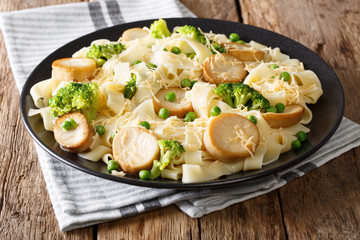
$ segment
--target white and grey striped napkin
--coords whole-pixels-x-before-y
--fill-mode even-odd
[[[344,118],[339,128],[329,142],[305,161],[290,169],[268,177],[226,188],[181,191],[168,189],[155,189],[140,187],[109,181],[86,174],[70,167],[55,159],[39,147],[36,146],[44,176],[57,219],[61,230],[65,231],[111,220],[126,217],[175,203],[183,211],[191,217],[200,217],[208,213],[222,209],[228,206],[271,191],[280,187],[292,180],[303,175],[345,152],[360,145],[360,125]],[[82,3],[61,5],[4,13],[0,15],[1,24],[10,62],[18,88],[21,89],[29,74],[39,62],[54,50],[71,40],[90,32],[105,27],[132,21],[156,18],[179,17],[196,17],[177,0],[160,0],[156,1],[138,0],[111,0],[113,1]]]

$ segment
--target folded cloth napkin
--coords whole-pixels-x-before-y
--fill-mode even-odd
[[[233,186],[215,189],[207,189],[183,191],[168,189],[156,189],[140,187],[114,182],[92,176],[70,167],[52,157],[35,143],[40,163],[58,222],[61,230],[65,231],[133,215],[175,203],[183,211],[191,217],[200,217],[208,213],[222,209],[228,206],[271,191],[284,185],[288,182],[320,166],[328,161],[353,148],[360,145],[360,125],[344,118],[339,128],[327,144],[306,160],[291,168],[274,175]],[[82,35],[104,27],[127,22],[154,18],[181,17],[196,17],[177,0],[148,1],[144,0],[114,0],[113,1],[82,3],[61,5],[4,13],[0,16],[1,26],[4,37],[12,70],[18,87],[20,91],[28,75],[37,64],[51,52],[69,41]]]

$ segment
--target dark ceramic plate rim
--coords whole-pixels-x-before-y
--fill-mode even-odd
[[[116,32],[117,29],[125,29],[135,27],[149,26],[154,20],[147,20],[123,24],[99,30],[83,36],[72,41],[59,48],[42,61],[33,71],[24,85],[20,98],[20,109],[22,118],[28,131],[37,144],[54,157],[68,165],[82,171],[95,176],[110,180],[139,186],[161,188],[184,189],[209,188],[225,186],[253,180],[275,174],[292,166],[302,161],[318,150],[322,146],[327,142],[337,129],[342,119],[344,113],[345,99],[343,89],[338,78],[330,66],[316,54],[309,49],[299,43],[284,36],[267,30],[249,25],[219,20],[199,18],[171,18],[166,20],[170,29],[175,26],[183,25],[187,24],[197,26],[201,25],[204,31],[214,30],[215,26],[231,26],[231,31],[236,32],[242,31],[252,33],[251,38],[245,35],[243,39],[247,41],[252,40],[259,41],[256,36],[264,35],[265,42],[260,40],[260,43],[273,47],[275,47],[272,39],[278,39],[275,41],[279,46],[282,51],[284,49],[280,46],[283,44],[296,48],[302,54],[315,59],[320,68],[324,68],[330,75],[335,86],[338,96],[337,103],[338,105],[336,115],[327,133],[321,136],[321,140],[311,147],[291,160],[277,166],[261,171],[263,169],[246,172],[247,174],[232,179],[222,178],[206,182],[192,183],[183,183],[179,181],[158,180],[150,181],[145,181],[129,176],[120,177],[114,176],[98,171],[91,169],[57,153],[42,141],[32,127],[29,121],[27,104],[28,102],[30,89],[34,84],[42,79],[36,79],[36,74],[50,61],[59,58],[57,55],[65,48],[73,48],[79,42],[87,42],[100,38],[97,36],[106,34],[110,31]],[[121,34],[121,30],[113,36],[116,38]],[[67,55],[61,57],[67,57],[71,56],[72,52]],[[226,32],[213,31],[217,33],[224,33]],[[292,53],[291,57],[297,58]],[[321,85],[325,86],[323,80]],[[315,71],[316,69],[306,68]],[[82,46],[77,47],[79,50]],[[205,29],[207,25],[209,29]],[[302,61],[304,59],[298,58]]]

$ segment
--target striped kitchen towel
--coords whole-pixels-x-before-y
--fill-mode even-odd
[[[207,189],[184,191],[169,189],[156,189],[140,187],[109,181],[89,175],[68,166],[52,157],[37,145],[36,148],[54,210],[61,230],[65,231],[133,215],[175,203],[183,211],[192,217],[200,217],[208,213],[222,209],[228,206],[268,192],[278,188],[295,178],[303,175],[345,152],[360,145],[360,125],[344,118],[339,128],[329,142],[305,161],[292,168],[274,175],[229,187],[214,189]],[[136,0],[113,0],[110,1],[70,4],[45,7],[0,14],[1,26],[16,83],[20,91],[29,74],[39,62],[55,49],[80,36],[98,29],[126,22],[148,19],[182,17],[196,17],[177,0],[160,0],[156,1]]]

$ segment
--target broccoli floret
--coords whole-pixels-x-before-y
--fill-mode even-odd
[[[86,84],[71,82],[62,88],[57,91],[56,95],[49,99],[49,106],[51,109],[51,114],[56,117],[59,117],[64,114],[71,112],[78,112],[83,113],[88,121],[89,122],[97,118],[97,111],[99,100],[99,89],[96,83],[84,83]]]
[[[130,80],[129,80],[125,86],[124,92],[123,93],[125,98],[130,99],[135,95],[137,89],[136,84],[136,75],[134,74]]]
[[[269,101],[260,93],[258,91],[246,84],[240,82],[238,83],[221,83],[218,87],[214,89],[215,94],[221,96],[227,104],[234,108],[241,106],[248,107],[248,110],[257,110],[261,111],[269,107],[270,105]]]
[[[247,105],[252,98],[253,94],[253,89],[248,85],[241,83],[235,83],[234,85],[233,83],[233,88],[234,106],[236,107],[240,105],[245,106]]]
[[[160,148],[160,161],[154,160],[153,167],[152,167],[150,179],[154,179],[158,177],[165,168],[167,166],[168,166],[171,161],[176,161],[176,158],[180,157],[183,152],[185,152],[184,148],[183,147],[178,141],[174,140],[165,140],[161,139],[163,140],[158,140],[157,142]]]
[[[121,52],[125,50],[125,46],[120,43],[110,43],[112,44],[100,45],[92,44],[89,48],[87,53],[86,56],[88,58],[92,58],[97,61],[96,62],[98,66],[101,66],[114,55],[120,54]]]
[[[162,164],[161,163],[160,161],[156,160],[154,160],[153,163],[152,170],[151,168],[150,174],[150,178],[151,180],[156,179],[159,175],[160,177],[161,172],[160,168]]]
[[[270,106],[269,101],[261,94],[258,91],[246,84],[240,83],[235,83],[233,87],[234,101],[234,105],[237,106],[241,105],[244,106],[248,107],[248,110],[258,110],[260,111],[265,109]]]
[[[184,36],[187,36],[193,39],[202,44],[206,45],[207,42],[205,36],[201,33],[199,29],[193,26],[188,25],[184,25],[184,26],[178,28],[176,31],[177,32]]]
[[[159,20],[153,22],[150,27],[152,37],[157,38],[167,37],[171,36],[171,33],[168,28],[167,25],[166,21],[160,18]]]
[[[199,29],[193,26],[187,25],[180,27],[175,31],[177,32],[184,36],[187,36],[191,38],[204,45],[208,44],[207,43],[206,37],[201,33]],[[210,44],[212,45],[215,50],[221,53],[225,53],[226,51],[220,44],[212,40],[210,40]],[[216,53],[211,47],[210,49],[214,55]]]
[[[210,40],[210,42],[216,51],[220,52],[221,53],[226,53],[226,50],[218,43],[212,40]],[[215,53],[215,52],[212,48],[211,50],[214,55]]]
[[[254,92],[256,92],[256,94],[253,94],[252,98],[252,102],[250,107],[249,105],[248,108],[250,110],[259,110],[259,111],[267,109],[270,105],[270,102],[261,94],[254,89]]]
[[[214,93],[218,95],[223,98],[228,105],[234,108],[235,108],[233,96],[233,85],[230,83],[220,83],[219,86],[214,89]]]

